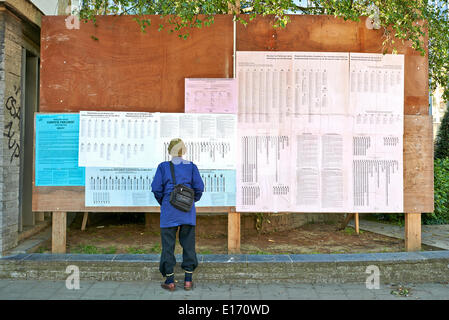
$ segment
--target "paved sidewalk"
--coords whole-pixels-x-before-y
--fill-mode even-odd
[[[449,225],[423,225],[421,229],[422,235],[422,243],[431,246],[439,248],[446,250],[449,250]],[[400,239],[404,239],[405,234],[404,227],[399,226],[391,224],[382,223],[369,220],[364,220],[360,219],[360,229]],[[354,227],[354,221],[352,221],[347,225]]]
[[[392,290],[398,292],[398,285],[391,285],[381,284],[379,289],[367,289],[365,284],[334,284],[330,285],[304,284],[259,284],[237,285],[206,283],[198,283],[193,291],[187,292],[182,289],[182,282],[178,283],[178,288],[174,293],[161,289],[159,282],[144,282],[80,281],[80,290],[70,290],[66,288],[65,281],[6,280],[0,280],[0,300],[37,299],[41,300],[54,299],[70,300],[74,299],[139,300],[286,300],[290,299],[305,300],[315,299],[324,300],[410,300],[449,300],[449,284],[428,283],[424,284],[401,284],[411,292],[408,297],[391,294]]]

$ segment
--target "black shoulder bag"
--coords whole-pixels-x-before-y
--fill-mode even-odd
[[[170,160],[170,169],[173,182],[174,186],[174,190],[171,192],[169,201],[172,206],[181,211],[186,212],[190,211],[194,202],[194,190],[184,185],[180,184],[176,184],[176,181],[174,171],[174,165]]]

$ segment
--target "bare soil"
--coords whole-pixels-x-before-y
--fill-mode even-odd
[[[339,224],[313,223],[288,231],[266,233],[243,236],[241,240],[241,254],[287,254],[344,253],[398,252],[405,250],[404,245],[404,240],[389,237],[365,231],[362,231],[357,235],[352,227],[348,227],[344,230],[338,231]],[[90,224],[85,231],[81,231],[81,224],[78,218],[67,230],[67,253],[161,253],[161,247],[160,233],[146,230],[144,223],[121,223],[116,220],[101,221],[94,224]],[[196,240],[197,254],[227,254],[227,236],[221,234],[197,235]],[[38,249],[38,252],[50,252],[51,243],[46,243]],[[177,243],[175,253],[182,253],[182,247]],[[432,250],[431,247],[423,245],[423,250]]]

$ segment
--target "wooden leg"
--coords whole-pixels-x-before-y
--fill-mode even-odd
[[[81,229],[83,232],[85,229],[87,224],[88,218],[88,212],[85,212],[83,218]]]
[[[66,212],[53,212],[52,215],[52,253],[66,253],[66,248]]]
[[[352,218],[354,214],[355,213],[347,213],[345,218],[341,225],[340,226],[338,230],[342,230],[346,228],[347,225]]]
[[[150,226],[150,213],[145,213],[145,229],[148,230],[149,230]]]
[[[43,222],[44,220],[44,212],[36,212],[34,213],[35,215],[35,221],[38,222]]]
[[[417,251],[421,250],[421,213],[405,213],[405,247],[406,251]]]
[[[240,253],[240,226],[241,218],[240,213],[234,212],[229,212],[228,215],[228,254]]]
[[[354,217],[355,225],[356,234],[359,234],[359,213],[355,213]]]

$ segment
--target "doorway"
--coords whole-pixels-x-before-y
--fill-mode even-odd
[[[21,124],[21,145],[20,170],[19,203],[19,232],[22,232],[24,226],[34,226],[36,222],[36,218],[32,210],[32,190],[33,160],[34,154],[33,150],[34,136],[34,114],[38,111],[39,101],[39,57],[24,48],[22,50],[22,101]]]

